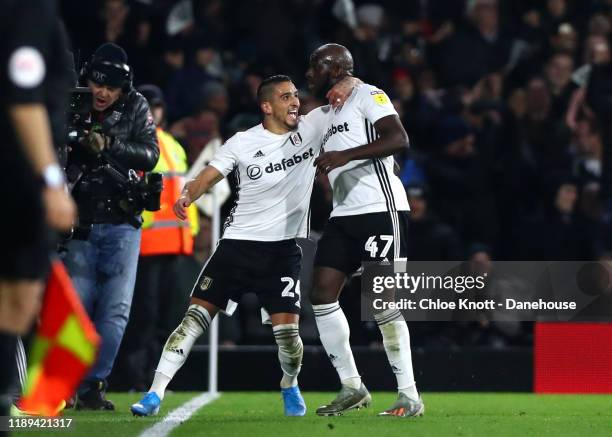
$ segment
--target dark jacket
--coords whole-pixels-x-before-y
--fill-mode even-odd
[[[587,89],[587,102],[594,112],[601,127],[602,135],[604,144],[603,153],[603,181],[602,194],[607,199],[612,198],[612,123],[610,123],[612,115],[612,63],[600,65],[594,65],[591,72]]]
[[[492,176],[488,162],[480,153],[477,152],[470,156],[464,157],[453,157],[446,154],[435,154],[425,162],[425,170],[432,192],[431,206],[443,222],[452,227],[462,238],[466,242],[477,241],[489,243],[493,242],[497,236],[496,201],[493,190]]]
[[[518,249],[517,259],[541,261],[585,261],[596,260],[601,253],[600,244],[602,237],[600,229],[600,224],[578,213],[565,215],[556,209],[552,208],[537,215],[524,219],[516,242]]]
[[[152,170],[160,157],[156,134],[156,128],[146,99],[135,90],[131,90],[104,113],[92,116],[94,125],[100,124],[102,132],[111,139],[109,147],[101,157],[94,158],[83,153],[76,154],[75,161],[86,162],[86,170],[73,191],[79,210],[79,223],[124,223],[134,216],[139,216],[140,212],[125,208],[126,191],[104,170],[105,153],[126,169],[132,169],[140,173]]]
[[[118,102],[102,123],[102,129],[105,135],[113,138],[109,152],[119,163],[128,168],[141,171],[151,171],[155,166],[159,158],[159,150],[156,133],[156,127],[151,114],[147,100],[137,91],[133,90],[128,93],[122,107],[122,102]],[[115,120],[116,111],[120,112],[121,116]]]
[[[409,219],[408,234],[408,241],[410,241],[407,250],[407,258],[413,261],[454,261],[463,259],[463,255],[460,242],[458,237],[452,228],[442,222],[434,215],[429,213],[421,220]]]
[[[468,24],[446,39],[431,48],[432,63],[436,69],[436,75],[440,83],[447,87],[462,85],[470,87],[474,86],[480,79],[489,74],[502,71],[508,62],[512,41],[505,33],[501,32],[494,41],[487,41],[476,28]]]

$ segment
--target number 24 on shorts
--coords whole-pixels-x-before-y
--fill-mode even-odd
[[[300,283],[299,278],[295,286],[295,293],[291,291],[294,285],[295,281],[290,277],[282,277],[280,282],[287,283],[281,294],[281,297],[288,297],[293,298],[297,294],[298,298],[295,304],[298,308],[301,307],[300,302]]]
[[[369,237],[365,244],[365,251],[369,252],[371,258],[377,258],[377,253],[379,258],[385,258],[393,242],[393,235],[380,235],[378,236],[374,235]],[[376,240],[377,238],[385,244],[383,248],[378,255],[378,245]]]

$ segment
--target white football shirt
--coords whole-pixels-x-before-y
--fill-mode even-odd
[[[332,170],[328,175],[333,191],[333,210],[330,217],[363,214],[377,212],[410,210],[403,185],[400,180],[394,173],[394,158],[389,156],[384,158],[351,161],[344,166]],[[381,90],[369,84],[364,84],[355,88],[345,103],[339,110],[331,111],[323,141],[323,150],[328,151],[341,151],[371,143],[378,137],[373,124],[383,117],[397,114],[388,96]]]
[[[244,132],[237,133],[221,146],[210,164],[226,176],[235,169],[238,183],[237,201],[224,225],[223,238],[244,240],[267,241],[279,241],[299,237],[307,237],[309,230],[309,205],[316,169],[312,163],[320,151],[329,110],[327,106],[314,109],[308,115],[299,117],[298,128],[281,136],[267,130],[260,124]]]

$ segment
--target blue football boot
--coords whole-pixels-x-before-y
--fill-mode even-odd
[[[281,391],[284,403],[284,412],[286,416],[304,416],[306,413],[306,407],[305,403],[298,386],[286,388],[281,389]]]
[[[158,412],[160,407],[161,401],[157,394],[154,392],[149,392],[137,403],[133,404],[131,407],[131,412],[136,416],[147,416],[156,415]]]

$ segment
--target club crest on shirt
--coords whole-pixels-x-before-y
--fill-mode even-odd
[[[297,146],[301,145],[302,141],[302,138],[299,132],[294,132],[296,133],[292,133],[289,138],[290,142],[295,146]]]
[[[384,105],[389,103],[389,99],[385,92],[381,90],[375,90],[370,92],[374,101],[378,104],[380,105]]]
[[[204,276],[201,281],[199,285],[199,286],[202,291],[209,289],[212,284],[213,280],[212,278],[205,276]]]

